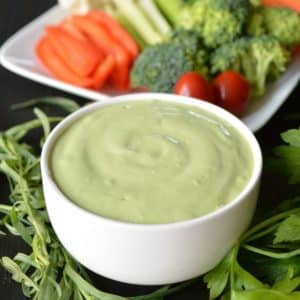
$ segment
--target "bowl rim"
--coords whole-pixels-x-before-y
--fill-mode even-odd
[[[129,228],[133,228],[137,230],[169,230],[194,226],[217,218],[225,214],[245,199],[246,199],[260,179],[262,168],[262,153],[259,144],[254,135],[246,125],[242,121],[232,114],[220,107],[206,101],[184,96],[161,93],[139,93],[137,94],[130,94],[113,97],[108,100],[92,103],[85,106],[72,113],[58,123],[47,138],[42,149],[41,160],[41,170],[44,194],[45,191],[44,187],[46,179],[52,190],[60,197],[60,201],[63,201],[76,210],[87,217],[99,222],[106,222],[113,226],[120,226]],[[252,174],[248,183],[240,193],[235,198],[225,205],[207,214],[195,218],[169,223],[155,223],[153,224],[128,222],[107,217],[102,216],[85,209],[76,204],[63,193],[56,184],[51,174],[49,163],[50,154],[55,143],[63,131],[79,118],[88,113],[106,106],[122,103],[141,101],[150,101],[155,100],[166,102],[170,102],[188,105],[197,107],[217,116],[219,119],[224,120],[236,129],[244,138],[248,144],[253,158],[253,167]],[[48,197],[44,197],[47,209],[48,209]]]

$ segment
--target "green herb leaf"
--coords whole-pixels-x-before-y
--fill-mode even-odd
[[[46,139],[49,134],[51,129],[50,127],[50,124],[47,117],[44,112],[37,108],[35,108],[34,111],[35,114],[41,122],[42,128],[43,126],[44,136]]]
[[[266,284],[272,286],[288,277],[290,278],[289,273],[292,268],[293,272],[293,276],[300,276],[300,256],[293,257],[288,259],[275,259],[260,255],[256,255],[248,252],[243,251],[240,257],[240,261],[242,265],[254,275],[258,278],[262,279]]]
[[[275,234],[274,244],[277,244],[285,242],[300,242],[300,216],[296,215],[291,215],[291,216],[284,220],[279,226]]]
[[[43,98],[32,99],[28,101],[17,104],[11,106],[11,109],[15,110],[27,108],[32,107],[39,105],[44,105],[46,104],[54,106],[59,107],[70,113],[75,111],[79,109],[80,107],[75,101],[62,97],[41,97]]]
[[[229,278],[230,269],[232,261],[232,253],[231,253],[226,256],[226,258],[222,260],[220,264],[211,271],[204,276],[204,281],[207,285],[210,291],[210,299],[215,299],[219,297],[222,294],[226,287],[228,282]]]
[[[29,287],[33,287],[34,289],[38,290],[38,288],[34,282],[25,274],[24,274],[22,270],[19,266],[18,264],[8,257],[4,257],[1,259],[1,263],[4,268],[12,274],[13,278],[16,282],[22,283]]]
[[[39,268],[36,262],[35,262],[33,258],[23,253],[19,253],[15,256],[14,261],[19,262],[21,262],[28,265],[29,266],[36,268]]]
[[[285,132],[281,134],[282,139],[289,145],[278,146],[274,149],[274,153],[276,157],[271,159],[267,162],[267,166],[272,170],[276,171],[281,174],[289,177],[289,182],[292,184],[300,183],[300,129],[293,129]]]
[[[235,282],[233,283],[234,289],[238,291],[243,290],[252,290],[259,289],[267,287],[266,286],[251,274],[239,265],[239,263],[235,262],[233,271],[234,273]]]
[[[35,119],[15,126],[9,129],[5,132],[5,135],[8,137],[12,137],[15,142],[16,142],[23,138],[29,131],[33,129],[38,128],[41,126],[41,120],[37,119]],[[49,117],[48,119],[50,123],[58,122],[62,120],[64,118],[58,117]]]
[[[289,180],[291,184],[295,184],[300,182],[300,149],[299,147],[291,146],[280,146],[276,148],[275,148],[274,152],[278,157],[278,159],[273,161],[273,165],[276,169],[284,174],[289,177]]]
[[[65,270],[66,273],[69,277],[80,289],[81,290],[87,294],[92,296],[96,298],[96,299],[107,300],[122,300],[129,299],[120,296],[106,293],[103,292],[98,290],[93,286],[85,280],[76,272],[74,270],[70,265],[66,265]]]
[[[276,283],[272,288],[276,290],[278,290],[285,293],[290,293],[296,290],[300,285],[300,277],[295,277],[297,278],[286,278]]]
[[[266,289],[249,290],[243,291],[233,291],[230,300],[282,300],[299,300],[300,298],[300,292],[295,292],[291,294],[282,293],[282,292],[272,289],[268,289],[264,288]]]
[[[283,140],[284,141],[292,146],[296,147],[300,147],[300,129],[291,129],[281,134],[281,136]]]

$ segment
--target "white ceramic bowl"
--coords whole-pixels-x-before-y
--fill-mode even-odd
[[[260,148],[255,138],[248,128],[238,119],[224,110],[209,103],[185,97],[165,94],[150,94],[120,96],[106,102],[92,104],[81,109],[72,114],[59,124],[54,129],[47,140],[42,152],[41,164],[44,194],[50,219],[56,234],[69,253],[87,268],[106,277],[126,283],[148,285],[173,283],[189,279],[202,274],[213,268],[226,254],[249,225],[255,209],[262,165],[262,158]],[[150,225],[127,223],[105,218],[89,212],[77,206],[63,195],[58,188],[52,178],[48,163],[50,154],[55,141],[68,126],[86,113],[105,106],[124,101],[145,101],[154,99],[189,104],[203,109],[214,114],[220,118],[227,121],[239,131],[249,143],[254,160],[253,174],[248,184],[238,197],[225,206],[209,214],[195,219],[168,224]]]

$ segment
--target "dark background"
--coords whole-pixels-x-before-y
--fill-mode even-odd
[[[53,95],[60,96],[65,96],[77,100],[81,103],[85,102],[84,100],[74,96],[65,94],[61,92],[24,79],[9,72],[0,66],[0,131],[4,130],[12,125],[32,118],[32,110],[14,111],[9,110],[12,104],[41,96]],[[23,26],[49,8],[55,4],[55,0],[28,0],[24,1],[16,0],[0,0],[0,45],[10,36]],[[273,147],[280,143],[280,133],[286,129],[298,127],[299,121],[288,117],[292,114],[300,113],[300,85],[299,85],[279,111],[267,125],[256,134],[265,156],[269,156]],[[272,203],[284,197],[285,191],[284,186],[280,184],[280,180],[264,171],[260,199],[260,203],[267,202]],[[129,286],[111,281],[92,274],[96,286],[104,290],[124,295],[134,295],[150,291],[152,288]],[[0,300],[21,300],[25,299],[18,285],[11,280],[9,275],[0,266]],[[24,244],[17,238],[7,236],[0,239],[0,256],[14,256],[19,250],[26,251]],[[169,299],[207,299],[206,293],[204,288],[199,282],[181,293],[169,297]],[[7,187],[5,179],[0,176],[0,203],[6,202],[7,196]]]

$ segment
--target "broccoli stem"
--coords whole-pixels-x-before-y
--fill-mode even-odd
[[[171,30],[170,26],[166,20],[162,15],[153,0],[138,0],[138,2],[145,14],[160,33],[164,35],[168,34]]]
[[[256,94],[258,94],[253,96],[260,96],[264,94],[265,90],[266,81],[269,69],[274,57],[271,53],[266,53],[266,55],[262,57],[261,52],[257,51],[259,50],[254,49],[253,51],[254,57],[256,57],[257,62],[258,62],[256,67],[258,76],[257,77],[257,89]]]
[[[166,17],[171,23],[172,25],[176,25],[178,24],[178,20],[182,9],[182,5],[181,0],[155,0],[155,1],[157,5]]]
[[[152,25],[145,16],[143,12],[134,0],[113,0],[116,7],[120,12],[135,29],[143,38],[147,44],[153,44],[157,43],[162,42],[163,38],[162,35],[157,32]]]

